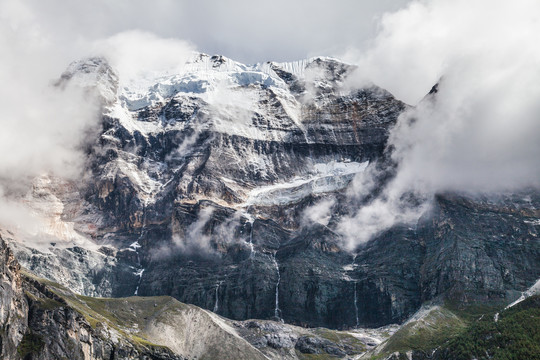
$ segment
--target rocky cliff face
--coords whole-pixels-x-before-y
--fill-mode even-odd
[[[0,354],[3,359],[107,359],[115,358],[130,359],[184,359],[166,348],[138,343],[106,326],[92,327],[84,316],[69,305],[63,297],[58,295],[44,284],[22,273],[18,263],[2,238],[0,236],[0,276],[2,277],[0,297],[0,313],[2,320],[0,331]]]
[[[362,354],[374,345],[371,337],[360,334],[319,329],[303,329],[277,322],[253,320],[243,322],[231,321],[192,305],[183,304],[170,297],[95,298],[78,295],[63,286],[35,276],[20,267],[0,236],[0,268],[2,279],[0,310],[3,322],[0,328],[0,354],[3,359],[47,360],[52,359],[121,359],[160,360],[201,359],[302,359],[314,354],[328,358],[347,358]]]
[[[540,229],[539,212],[540,199],[538,193],[523,193],[502,195],[496,197],[462,197],[453,195],[439,196],[432,215],[422,228],[421,235],[425,240],[425,259],[421,269],[422,277],[422,299],[431,299],[442,293],[459,302],[492,301],[503,301],[518,297],[520,292],[534,284],[539,277],[540,243],[537,233]]]
[[[4,241],[0,236],[0,335],[0,354],[2,358],[14,358],[18,344],[20,343],[27,329],[28,304],[25,302],[22,287],[22,282],[20,274],[20,267],[18,263],[15,259],[12,252],[8,249]]]
[[[356,90],[345,85],[354,67],[326,57],[293,63],[269,63],[247,66],[223,57],[198,54],[177,74],[160,74],[123,82],[102,58],[74,63],[61,78],[99,91],[104,107],[102,129],[95,142],[88,147],[88,173],[77,183],[45,177],[37,179],[26,201],[51,219],[39,247],[30,248],[13,240],[16,255],[28,269],[89,296],[169,295],[233,319],[273,319],[301,325],[340,328],[383,325],[403,321],[427,300],[438,298],[501,301],[513,299],[540,276],[540,258],[538,236],[540,199],[535,191],[495,199],[453,195],[437,197],[432,212],[425,215],[417,225],[401,224],[379,235],[352,253],[343,249],[342,240],[335,228],[340,216],[363,204],[351,203],[345,191],[354,177],[369,167],[379,166],[384,177],[392,177],[392,165],[385,153],[389,131],[407,106],[376,85]],[[330,217],[311,219],[305,211],[324,200]],[[64,271],[67,263],[74,271]]]

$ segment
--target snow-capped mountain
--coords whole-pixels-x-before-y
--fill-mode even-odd
[[[124,79],[104,59],[94,58],[73,63],[59,79],[96,91],[103,105],[102,129],[87,149],[87,171],[78,182],[44,176],[38,179],[23,201],[48,220],[39,235],[3,234],[12,241],[18,260],[28,269],[83,294],[95,296],[169,295],[233,319],[274,319],[300,325],[345,328],[386,325],[406,320],[424,301],[445,298],[502,302],[513,299],[540,277],[540,254],[538,241],[540,197],[536,192],[509,195],[495,200],[446,194],[438,196],[431,212],[424,215],[415,227],[400,223],[353,252],[346,250],[335,227],[340,217],[363,205],[350,199],[346,190],[356,175],[378,166],[381,184],[393,175],[394,164],[388,155],[387,139],[400,114],[409,107],[376,85],[355,89],[346,81],[356,67],[331,58],[320,57],[292,63],[267,63],[248,66],[220,56],[197,55],[173,73],[149,71],[134,79]],[[314,204],[325,209],[322,216],[309,217]]]

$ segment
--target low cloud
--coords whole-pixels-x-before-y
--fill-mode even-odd
[[[0,224],[11,224],[16,213],[20,223],[30,223],[37,220],[29,211],[23,211],[18,199],[29,190],[34,177],[46,174],[67,179],[79,178],[85,167],[85,143],[92,143],[101,122],[101,98],[86,88],[85,80],[92,80],[90,76],[81,83],[76,81],[63,81],[59,87],[58,79],[72,61],[91,56],[104,56],[121,76],[121,83],[151,74],[177,71],[192,54],[193,46],[182,40],[165,39],[140,31],[128,31],[104,38],[91,38],[77,37],[76,32],[64,31],[56,23],[39,11],[41,5],[31,1],[15,1],[8,0],[0,2],[0,45],[5,55],[0,59],[0,97],[2,101],[2,118],[0,122],[0,181]]]
[[[327,226],[331,218],[333,208],[336,203],[336,199],[332,197],[333,198],[329,198],[321,200],[312,206],[305,209],[302,214],[301,225],[304,226],[309,226],[315,224],[320,224],[324,226]]]
[[[211,244],[211,235],[205,231],[205,227],[212,217],[215,210],[213,207],[206,207],[200,211],[197,220],[188,226],[184,234],[183,235],[173,234],[172,241],[175,249],[183,253],[190,254],[209,254],[213,252]]]
[[[106,58],[109,63],[118,73],[121,82],[128,83],[135,80],[139,83],[144,82],[144,79],[158,75],[173,74],[180,73],[188,60],[194,57],[195,46],[187,41],[169,38],[163,38],[151,33],[139,30],[130,30],[119,33],[107,38],[94,40],[91,53]]]
[[[25,233],[35,234],[43,227],[42,220],[31,212],[30,209],[25,206],[21,203],[13,200],[10,196],[6,196],[2,187],[0,187],[0,221],[3,226],[6,226],[11,229],[24,229]]]
[[[540,61],[540,48],[536,47],[536,34],[540,33],[540,3],[532,1],[521,0],[510,3],[485,1],[435,0],[415,2],[405,9],[383,17],[381,32],[368,54],[355,58],[360,67],[356,80],[360,83],[367,78],[388,89],[400,98],[417,105],[399,117],[398,122],[390,134],[389,144],[393,149],[392,157],[397,166],[395,178],[386,185],[379,196],[342,221],[340,228],[348,238],[349,247],[365,242],[377,233],[399,222],[414,222],[435,193],[451,191],[494,193],[540,186],[540,73],[537,68]],[[406,206],[409,198],[426,200],[420,205]],[[429,89],[438,82],[438,92],[424,98]],[[355,183],[370,183],[368,178]]]
[[[6,1],[0,4],[0,46],[4,54],[0,63],[0,97],[2,101],[2,117],[0,121],[0,206],[0,223],[12,223],[15,215],[21,225],[35,221],[14,199],[27,191],[34,177],[46,173],[69,179],[78,175],[82,170],[84,162],[82,142],[86,135],[96,127],[99,107],[93,96],[82,89],[68,85],[62,88],[53,85],[60,75],[59,67],[65,66],[61,54],[55,52],[54,42],[35,19],[36,14],[22,3]]]

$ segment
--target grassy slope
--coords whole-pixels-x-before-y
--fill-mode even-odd
[[[37,278],[30,273],[23,271],[24,275],[40,282],[85,317],[92,327],[106,326],[136,344],[147,347],[165,346],[180,354],[195,354],[202,359],[218,358],[227,355],[242,353],[246,359],[265,358],[262,354],[234,332],[226,321],[197,307],[181,303],[169,296],[116,298],[95,298],[77,295],[66,288],[48,280]],[[450,303],[430,308],[408,322],[379,347],[376,354],[371,354],[372,358],[383,358],[392,353],[417,350],[431,353],[436,347],[440,359],[497,359],[540,359],[540,296],[533,296],[509,309],[500,312],[498,321],[494,322],[495,308],[487,306],[474,306],[463,309]],[[346,333],[321,328],[309,330],[312,335],[328,339],[334,343],[350,346],[360,353],[364,350],[362,344]],[[63,305],[52,298],[37,299],[45,309],[57,308]],[[302,354],[296,351],[299,358],[330,358],[328,354]]]
[[[444,344],[439,352],[442,358],[461,360],[467,360],[472,358],[481,359],[504,359],[529,360],[540,359],[540,296],[532,296],[520,303],[500,313],[497,322],[493,316],[484,316],[470,324],[461,334]]]
[[[384,353],[390,353],[398,351],[419,350],[431,349],[439,345],[447,339],[457,335],[464,329],[466,325],[464,321],[451,311],[444,307],[437,306],[428,310],[426,314],[419,319],[410,321],[405,324],[391,337],[386,342],[384,346]]]
[[[404,353],[411,350],[423,351],[430,354],[436,349],[435,358],[456,360],[485,359],[518,360],[540,359],[540,296],[533,296],[520,303],[512,308],[500,311],[497,323],[494,318],[497,311],[493,306],[476,305],[465,308],[459,308],[452,304],[448,303],[441,307],[435,306],[424,312],[423,316],[411,320],[402,326],[398,331],[379,347],[375,353],[370,354],[372,359],[378,359],[385,358],[393,353]]]
[[[29,272],[23,271],[24,275],[45,285],[49,291],[66,301],[68,305],[84,316],[93,328],[105,326],[136,345],[147,347],[167,347],[177,353],[195,356],[199,359],[205,359],[225,358],[233,353],[236,359],[264,359],[263,355],[246,341],[235,334],[224,323],[220,318],[204,310],[191,305],[184,304],[169,296],[116,298],[96,298],[78,295],[58,284],[45,279],[38,278]],[[63,305],[51,299],[37,299],[46,308],[58,307]]]
[[[93,328],[104,327],[111,329],[120,336],[139,346],[150,347],[166,347],[177,353],[200,359],[220,359],[224,358],[245,359],[262,359],[266,356],[237,334],[231,322],[212,313],[192,305],[184,304],[169,296],[114,298],[96,298],[78,295],[63,286],[48,280],[40,278],[22,269],[23,275],[45,285],[47,289],[63,300],[72,308],[82,315]],[[325,339],[353,354],[362,354],[365,350],[365,344],[347,332],[322,328],[310,329],[302,329],[298,333],[302,335]],[[65,305],[57,301],[49,298],[37,298],[27,293],[45,309],[57,308]],[[315,354],[303,354],[292,349],[292,358],[309,359],[313,358],[328,359],[337,357],[325,353]],[[270,347],[262,349],[270,357],[283,357],[283,353]]]

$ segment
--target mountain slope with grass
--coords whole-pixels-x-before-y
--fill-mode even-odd
[[[7,359],[167,359],[279,359],[346,358],[363,354],[369,346],[369,340],[353,333],[324,329],[307,329],[270,321],[251,320],[240,322],[223,318],[211,312],[192,305],[184,304],[169,296],[152,297],[98,298],[79,295],[59,284],[37,277],[26,270],[20,268],[4,241],[0,237],[0,249],[3,281],[1,285],[4,290],[9,286],[13,291],[3,291],[0,300],[0,313],[6,318],[0,329],[0,354]]]

